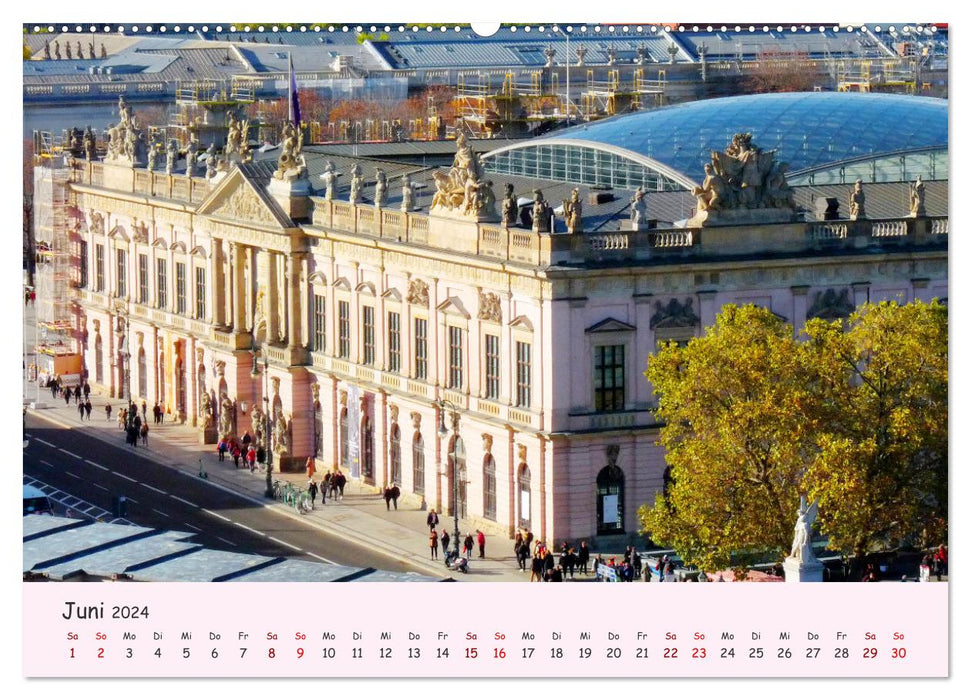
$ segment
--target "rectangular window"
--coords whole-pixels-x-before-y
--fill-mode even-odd
[[[95,244],[95,279],[96,291],[104,291],[105,281],[105,266],[104,255],[105,257],[104,245],[100,244]]]
[[[516,342],[516,369],[517,395],[516,406],[523,408],[529,408],[531,405],[531,344],[523,342]]]
[[[462,389],[463,383],[463,348],[464,344],[463,339],[464,331],[459,328],[450,326],[448,329],[448,362],[449,371],[448,376],[448,387],[454,389],[458,390]]]
[[[366,365],[373,365],[375,357],[374,328],[374,308],[370,306],[364,306],[362,309],[363,313],[362,320],[363,352],[363,363]]]
[[[139,287],[138,302],[142,304],[147,304],[149,296],[148,265],[148,254],[140,254],[138,257],[138,281]]]
[[[388,371],[399,373],[401,368],[400,357],[400,314],[396,312],[389,312],[387,316],[388,330]]]
[[[325,352],[326,332],[326,309],[325,305],[326,299],[325,295],[313,294],[313,333],[314,343],[313,350],[320,352]]]
[[[156,277],[157,307],[160,309],[167,309],[167,269],[166,260],[162,259],[156,259]]]
[[[604,412],[620,411],[624,409],[624,345],[611,345],[609,346],[595,346],[594,351],[595,364],[594,371],[595,411]]]
[[[499,400],[500,381],[499,338],[497,335],[485,334],[485,382],[486,398],[494,400]]]
[[[415,377],[419,379],[427,379],[427,319],[415,318],[415,340],[414,344],[415,364]]]
[[[81,240],[79,243],[79,268],[78,283],[80,288],[86,288],[88,285],[88,246],[87,241]]]
[[[195,317],[198,319],[204,319],[206,315],[206,269],[203,267],[195,267]]]
[[[338,356],[347,360],[350,356],[350,332],[349,301],[339,301],[338,304],[338,329],[339,337]]]
[[[185,263],[176,263],[175,267],[176,269],[176,288],[175,292],[176,300],[176,313],[181,314],[186,314],[186,267]]]
[[[116,253],[117,297],[127,297],[127,268],[126,251],[117,248]]]

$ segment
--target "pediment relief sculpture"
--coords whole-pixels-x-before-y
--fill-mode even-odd
[[[410,280],[407,298],[408,303],[424,306],[427,306],[429,302],[428,284],[418,279]]]
[[[829,321],[849,317],[855,309],[855,305],[850,298],[848,289],[843,289],[838,293],[833,287],[821,292],[816,292],[813,297],[813,301],[807,312],[807,318],[819,318]]]
[[[490,292],[479,292],[479,306],[478,319],[483,320],[492,321],[497,323],[501,323],[502,319],[501,305],[499,297],[497,294]]]
[[[692,298],[686,298],[683,303],[673,297],[666,305],[661,302],[655,302],[655,311],[650,320],[650,329],[694,327],[701,321],[694,311]]]

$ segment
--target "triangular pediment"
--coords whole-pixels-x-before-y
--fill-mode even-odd
[[[456,314],[461,316],[466,319],[470,319],[471,315],[467,311],[459,298],[454,296],[449,297],[437,307],[439,311],[448,314]]]
[[[584,331],[587,333],[616,332],[631,332],[636,330],[635,326],[629,324],[611,317],[603,320],[589,327]]]
[[[534,329],[532,322],[524,315],[519,315],[510,322],[510,327],[528,331],[533,331]]]
[[[284,224],[255,186],[236,169],[218,185],[200,205],[197,210],[197,214],[244,224],[279,229],[285,228]]]
[[[400,303],[402,300],[402,294],[395,288],[390,288],[381,295],[385,300]]]

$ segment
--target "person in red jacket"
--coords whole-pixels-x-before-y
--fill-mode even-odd
[[[477,530],[477,542],[479,550],[479,554],[480,558],[485,558],[485,535],[481,530]]]

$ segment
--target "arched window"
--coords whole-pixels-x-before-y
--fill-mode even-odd
[[[497,505],[496,504],[496,479],[495,462],[493,456],[487,452],[483,461],[483,499],[484,497],[483,509],[484,517],[491,520],[496,520]]]
[[[389,457],[390,463],[390,473],[391,481],[399,485],[402,483],[401,472],[401,460],[400,431],[396,422],[391,425]]]
[[[525,463],[521,463],[518,469],[517,490],[518,523],[520,528],[531,530],[531,476],[529,468]]]
[[[597,503],[597,535],[619,534],[624,532],[624,476],[622,470],[615,465],[609,465],[601,470],[597,477],[596,485]]]
[[[104,384],[103,373],[103,347],[102,338],[100,333],[96,335],[95,342],[95,380],[97,384]]]
[[[340,445],[339,464],[345,468],[349,468],[348,458],[349,460],[348,413],[346,406],[341,410],[339,427],[340,437]]]
[[[425,492],[425,464],[423,439],[420,432],[416,431],[413,438],[412,454],[413,470],[413,489],[416,494],[423,495]]]
[[[137,368],[138,366],[138,395],[143,398],[147,397],[147,372],[146,355],[144,347],[140,347],[138,353]]]
[[[374,460],[373,437],[373,427],[372,422],[369,416],[365,416],[362,422],[361,428],[362,444],[361,448],[362,454],[362,476],[365,481],[369,483],[374,483]]]

